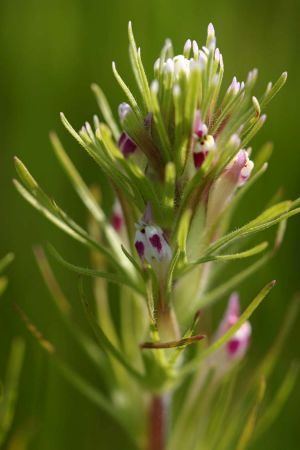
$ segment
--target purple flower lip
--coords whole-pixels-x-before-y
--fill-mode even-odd
[[[241,343],[240,342],[238,339],[233,339],[229,341],[227,345],[227,349],[230,355],[233,356],[236,354],[239,348]]]
[[[137,148],[137,146],[133,140],[126,134],[128,133],[123,132],[120,137],[119,140],[118,144],[121,151],[125,158],[129,156],[135,152]]]
[[[123,219],[121,215],[115,213],[112,215],[111,222],[111,223],[116,232],[120,232],[123,224]]]
[[[196,169],[200,169],[203,164],[208,154],[208,152],[207,151],[204,151],[200,152],[197,153],[195,151],[193,154],[194,165]]]
[[[231,360],[238,360],[244,356],[249,346],[251,333],[251,327],[250,323],[246,320],[236,332],[225,346],[227,358]],[[227,309],[221,322],[218,329],[217,336],[221,336],[225,334],[239,319],[240,315],[240,309],[239,298],[237,294],[233,293],[230,298],[228,304]]]
[[[195,116],[193,128],[193,137],[192,141],[193,157],[194,165],[196,169],[199,169],[203,164],[209,152],[215,148],[215,141],[213,136],[208,134],[208,128],[206,124],[201,120],[201,114],[199,110],[197,110]]]
[[[162,245],[160,237],[158,234],[155,234],[149,238],[149,240],[153,247],[156,248],[159,253],[160,253],[162,249]]]
[[[143,242],[139,241],[136,241],[135,243],[135,247],[139,256],[140,256],[141,259],[144,255],[145,248]]]

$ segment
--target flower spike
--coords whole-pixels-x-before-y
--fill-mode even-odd
[[[217,46],[214,26],[209,23],[205,45],[190,39],[186,40],[181,55],[174,52],[171,41],[167,40],[154,64],[154,73],[147,75],[143,64],[142,53],[128,24],[129,57],[137,89],[131,91],[113,64],[113,73],[123,95],[118,110],[118,124],[101,89],[93,85],[101,115],[88,122],[77,132],[65,117],[61,116],[64,126],[96,163],[107,180],[104,197],[109,200],[114,192],[117,198],[107,214],[106,203],[100,208],[97,189],[90,189],[59,143],[54,140],[55,152],[78,196],[90,214],[87,228],[73,220],[40,186],[20,160],[16,159],[16,169],[21,182],[15,181],[16,188],[25,199],[49,220],[90,252],[90,268],[68,262],[52,249],[53,256],[70,271],[95,279],[93,308],[89,308],[81,285],[81,295],[89,320],[98,340],[99,348],[82,332],[78,333],[72,320],[69,324],[79,342],[103,373],[106,386],[98,391],[92,386],[86,385],[70,370],[72,381],[101,406],[105,405],[134,440],[130,448],[168,449],[189,450],[219,447],[245,449],[253,432],[257,404],[252,408],[250,404],[257,377],[250,380],[249,390],[241,391],[236,405],[236,395],[232,395],[231,369],[243,359],[249,347],[252,330],[249,318],[274,286],[274,281],[266,285],[241,313],[238,294],[232,294],[216,333],[212,333],[206,320],[194,312],[202,308],[212,308],[214,301],[233,291],[241,282],[261,268],[274,254],[283,237],[287,219],[300,212],[300,201],[279,201],[237,228],[234,214],[242,198],[265,171],[271,151],[268,146],[252,156],[251,141],[266,121],[265,107],[286,82],[287,73],[283,73],[275,83],[269,83],[262,96],[256,97],[254,90],[258,69],[251,70],[243,83],[234,76],[227,90],[223,88],[224,64],[222,54]],[[236,274],[215,287],[214,280],[219,278],[219,269],[233,261],[255,257],[269,246],[267,241],[243,249],[244,240],[274,225],[279,225],[273,249],[244,269],[235,263]],[[224,434],[222,425],[229,408],[231,428]],[[55,280],[50,273],[55,298],[62,295]],[[267,367],[274,366],[274,353],[272,349]],[[202,326],[209,345],[203,345]],[[176,420],[164,420],[169,411]],[[194,377],[185,384],[185,377],[192,373]],[[174,399],[166,409],[167,398]],[[116,298],[117,306],[109,304]],[[244,420],[250,410],[249,420]]]

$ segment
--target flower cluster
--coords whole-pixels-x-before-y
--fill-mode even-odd
[[[183,448],[180,443],[185,442],[185,450],[216,447],[216,439],[220,439],[221,448],[246,448],[238,444],[246,417],[235,412],[239,409],[247,414],[250,399],[260,378],[254,376],[245,392],[238,400],[239,408],[229,408],[228,421],[235,426],[222,436],[219,430],[212,430],[212,424],[227,421],[215,406],[214,397],[220,394],[231,396],[227,377],[246,353],[251,335],[250,316],[275,284],[267,284],[241,315],[238,297],[234,293],[216,334],[205,324],[206,309],[216,301],[227,296],[248,276],[252,274],[272,257],[282,240],[285,220],[299,212],[299,201],[284,201],[271,205],[256,218],[237,229],[233,225],[233,213],[248,190],[265,172],[271,151],[268,145],[254,152],[247,146],[266,121],[266,115],[261,113],[285,83],[287,75],[284,71],[275,84],[269,83],[260,99],[252,94],[258,74],[256,69],[249,72],[244,83],[234,77],[227,90],[222,84],[224,70],[223,57],[216,45],[215,29],[210,23],[205,45],[201,47],[195,41],[187,40],[181,54],[175,56],[171,41],[167,40],[155,65],[150,82],[142,64],[141,50],[137,46],[129,23],[129,54],[139,94],[131,92],[113,62],[113,73],[125,96],[118,110],[119,122],[115,118],[102,91],[96,84],[92,86],[103,118],[94,115],[93,125],[87,123],[77,132],[62,113],[62,121],[66,128],[101,168],[102,172],[110,181],[115,200],[107,215],[68,157],[56,135],[51,136],[55,153],[90,215],[88,232],[77,224],[43,191],[20,160],[16,159],[16,167],[22,183],[15,182],[20,194],[57,226],[91,251],[94,267],[89,269],[66,262],[52,247],[52,254],[67,268],[83,275],[96,277],[95,288],[97,317],[93,317],[84,299],[83,304],[105,355],[105,370],[97,355],[106,379],[108,398],[101,398],[101,404],[110,410],[113,401],[114,415],[140,447],[144,446],[147,433],[147,416],[155,424],[156,417],[162,418],[163,396],[173,397],[179,411],[173,411],[168,448],[174,450]],[[278,228],[274,247],[245,269],[214,288],[210,280],[219,280],[220,267],[233,261],[255,256],[264,251],[269,244],[264,242],[245,248],[245,242],[261,231],[277,224]],[[120,285],[117,295],[120,300],[119,317],[113,317],[109,305],[110,290],[106,283]],[[151,430],[148,448],[162,450],[165,436],[155,441]],[[205,419],[199,428],[196,421],[202,419],[198,405],[202,401],[205,406]],[[191,431],[192,416],[195,425]],[[262,375],[269,376],[270,369]]]

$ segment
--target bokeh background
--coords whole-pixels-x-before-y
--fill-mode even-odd
[[[84,225],[86,213],[71,188],[56,160],[48,140],[49,130],[56,129],[87,182],[103,184],[98,169],[64,131],[59,119],[59,111],[63,111],[77,128],[98,110],[90,89],[91,82],[97,81],[106,92],[114,110],[124,98],[112,75],[110,62],[115,59],[121,72],[131,85],[133,81],[127,57],[127,21],[133,20],[136,39],[142,47],[146,67],[150,72],[165,38],[170,37],[179,53],[188,36],[204,42],[207,24],[212,21],[216,27],[218,42],[225,60],[225,82],[229,83],[234,74],[243,79],[250,68],[259,67],[260,75],[257,92],[261,92],[268,81],[276,79],[283,70],[289,70],[288,84],[268,108],[268,122],[253,143],[254,149],[271,139],[276,145],[268,173],[247,198],[240,212],[240,221],[254,216],[281,186],[286,198],[296,198],[300,193],[300,145],[299,140],[300,64],[299,59],[300,5],[298,0],[232,0],[227,1],[177,0],[0,0],[0,256],[12,250],[17,258],[9,270],[10,286],[0,305],[0,378],[3,373],[12,336],[26,335],[26,356],[13,432],[29,427],[33,432],[30,450],[86,450],[103,449],[130,450],[125,438],[113,422],[103,415],[62,379],[48,358],[26,332],[10,305],[17,301],[48,338],[52,339],[71,362],[96,381],[96,375],[66,332],[41,278],[32,253],[33,245],[50,241],[69,259],[82,265],[88,260],[85,251],[43,219],[16,194],[11,181],[14,176],[13,155],[19,155],[42,185],[75,219]],[[279,284],[253,319],[254,337],[249,359],[254,363],[270,345],[281,325],[285,310],[300,286],[299,275],[300,262],[299,217],[289,222],[285,242],[276,259],[240,288],[244,305],[269,280],[276,278]],[[297,386],[275,425],[255,446],[255,450],[295,450],[299,448],[300,437],[299,416],[300,391]],[[300,321],[298,320],[281,356],[271,389],[275,389],[291,360],[299,358]],[[75,308],[80,309],[74,276],[54,264],[56,272]]]

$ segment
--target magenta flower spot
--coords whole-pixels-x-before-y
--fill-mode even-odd
[[[237,339],[231,339],[227,345],[227,348],[230,355],[233,356],[235,355],[239,348],[241,343],[241,341]]]
[[[149,240],[153,247],[160,253],[162,249],[162,245],[160,237],[158,234],[155,234],[149,238]]]
[[[125,158],[126,157],[127,157],[134,153],[137,147],[136,145],[130,137],[124,132],[120,136],[118,144],[121,151]]]
[[[116,232],[120,232],[123,224],[123,219],[121,215],[119,214],[114,213],[112,216],[111,221],[111,223]]]
[[[136,241],[135,243],[135,247],[137,251],[139,256],[142,258],[144,256],[144,252],[145,248],[143,242],[139,241]]]
[[[196,153],[194,151],[193,156],[195,168],[200,169],[203,164],[207,156],[208,152],[203,152]]]

